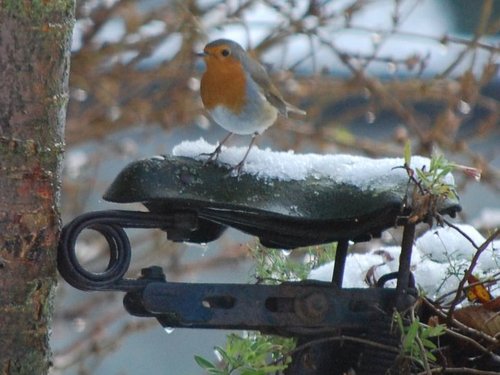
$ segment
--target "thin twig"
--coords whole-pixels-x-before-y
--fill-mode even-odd
[[[468,46],[472,43],[471,39],[462,38],[454,36],[445,35],[444,37],[439,38],[436,36],[409,31],[405,31],[399,30],[397,34],[400,37],[407,37],[411,38],[424,39],[440,42],[443,44],[450,43]],[[500,47],[496,45],[482,42],[477,42],[473,45],[477,48],[483,49],[490,52],[496,53],[500,51]],[[368,33],[382,33],[384,30],[377,29],[370,27],[366,27],[361,25],[358,25],[350,27],[351,30],[355,30],[362,31]]]
[[[450,227],[452,228],[461,234],[464,238],[468,240],[476,250],[479,250],[480,248],[469,235],[462,230],[457,226],[448,220],[444,219],[444,216],[441,220]]]
[[[477,43],[483,35],[486,28],[486,25],[490,17],[492,12],[493,2],[492,0],[485,0],[482,7],[481,12],[479,23],[473,38],[467,46],[457,57],[437,78],[443,78],[448,76],[460,63],[469,52],[476,50]]]
[[[500,281],[500,277],[496,274],[491,276],[487,279],[471,283],[463,288],[463,291],[468,291],[468,290],[473,288],[478,285],[485,285],[489,286],[493,285],[497,282]],[[457,290],[457,288],[439,296],[434,302],[439,305],[441,305],[445,298],[451,295],[452,295],[456,294]]]
[[[453,319],[453,313],[461,297],[463,290],[465,284],[471,275],[481,254],[489,245],[500,233],[500,227],[491,235],[488,238],[477,250],[472,259],[470,265],[466,271],[464,276],[461,280],[458,286],[456,295],[452,302],[448,312],[447,319],[448,323],[450,326]]]
[[[358,337],[349,336],[345,335],[339,335],[339,336],[323,338],[310,341],[299,346],[298,346],[285,355],[286,356],[292,355],[305,349],[313,346],[330,342],[342,341],[353,342],[362,344],[370,346],[390,352],[395,353],[399,353],[400,351],[398,348],[391,346],[379,343],[371,340],[365,339]]]
[[[483,332],[470,327],[453,318],[452,325],[471,336],[475,336],[480,338],[486,341],[492,345],[500,345],[500,340],[497,339]],[[442,318],[447,318],[447,315],[442,311],[434,306],[430,301],[423,297],[422,301],[437,315]]]
[[[477,349],[485,354],[492,355],[498,357],[492,353],[491,349],[486,348],[475,340],[458,332],[452,330],[448,328],[445,328],[446,333],[450,334],[450,335],[465,341],[473,346]]]

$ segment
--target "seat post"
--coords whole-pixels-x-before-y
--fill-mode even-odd
[[[343,279],[344,272],[347,253],[348,247],[348,239],[338,240],[336,251],[334,269],[332,279],[332,283],[334,283],[337,287],[341,288]]]
[[[403,307],[404,303],[404,297],[409,286],[411,274],[410,269],[411,263],[411,259],[413,244],[415,233],[416,224],[412,223],[406,223],[404,227],[402,239],[401,244],[401,250],[399,262],[399,269],[396,289],[397,293],[398,302],[397,303],[399,307]]]

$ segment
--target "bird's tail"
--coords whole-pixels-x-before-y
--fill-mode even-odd
[[[299,115],[306,116],[307,114],[307,112],[285,101],[287,114],[290,113],[294,113]]]

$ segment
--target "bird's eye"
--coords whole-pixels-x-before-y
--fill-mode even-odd
[[[221,52],[222,56],[226,57],[229,56],[230,52],[228,49],[223,49]]]

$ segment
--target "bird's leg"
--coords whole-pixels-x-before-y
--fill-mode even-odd
[[[257,132],[253,134],[252,139],[244,156],[242,160],[232,168],[232,171],[236,172],[236,175],[239,175],[246,160],[250,152],[250,151],[256,140],[258,134]]]
[[[220,152],[221,154],[222,145],[234,134],[230,132],[218,145],[215,150],[211,153],[202,153],[199,155],[208,156],[207,160],[205,161],[205,165],[209,163],[214,162],[218,159]]]

